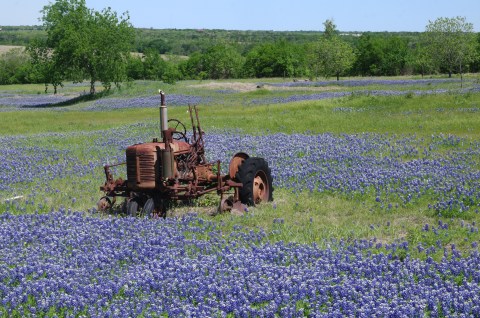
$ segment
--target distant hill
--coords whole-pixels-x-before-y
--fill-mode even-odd
[[[141,52],[149,48],[154,49],[163,54],[168,53],[179,55],[189,55],[194,52],[203,51],[215,44],[230,44],[236,46],[240,52],[247,52],[254,46],[261,43],[273,42],[283,40],[293,43],[300,44],[317,41],[323,31],[269,31],[206,29],[154,29],[136,28],[137,34],[134,51]],[[25,46],[34,38],[47,36],[42,26],[2,26],[0,32],[0,45],[10,45]],[[387,32],[379,33],[368,32],[369,34],[376,35],[393,35],[403,37],[407,37],[414,42],[420,33],[412,32]],[[339,33],[345,40],[354,44],[362,33],[360,32],[345,32],[343,31]]]

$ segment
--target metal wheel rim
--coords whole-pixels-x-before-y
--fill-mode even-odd
[[[111,202],[109,198],[107,197],[102,197],[97,203],[97,209],[100,211],[104,211],[110,208],[111,206]]]
[[[253,181],[253,195],[254,203],[257,204],[259,203],[268,201],[269,191],[269,186],[266,174],[262,171],[258,171]]]

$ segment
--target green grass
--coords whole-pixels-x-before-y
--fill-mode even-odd
[[[212,129],[240,129],[248,133],[262,134],[266,132],[303,133],[307,132],[316,133],[329,132],[338,134],[343,133],[357,133],[368,132],[398,134],[416,134],[420,136],[429,136],[433,134],[451,134],[464,137],[476,138],[480,136],[480,117],[468,110],[480,107],[480,93],[459,95],[453,94],[426,95],[409,97],[405,96],[383,97],[362,95],[326,100],[266,105],[199,105],[201,114],[201,123],[205,130]],[[78,110],[57,111],[47,110],[3,112],[0,124],[0,135],[24,134],[36,134],[46,132],[64,132],[106,129],[132,123],[158,121],[158,108],[147,108],[145,109],[124,109],[120,110],[89,112]],[[169,116],[187,122],[189,121],[184,107],[170,107]]]

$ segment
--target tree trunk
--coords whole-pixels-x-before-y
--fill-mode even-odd
[[[460,63],[460,69],[461,83],[461,88],[463,88],[463,76],[462,63]]]
[[[95,94],[95,82],[93,79],[90,84],[90,94],[93,95]]]

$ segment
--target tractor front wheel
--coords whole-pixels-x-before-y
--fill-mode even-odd
[[[143,207],[143,213],[145,217],[151,218],[153,214],[155,207],[155,203],[153,198],[149,198],[146,202]]]
[[[236,177],[243,185],[240,189],[239,192],[241,202],[250,206],[253,206],[257,204],[273,200],[273,189],[271,171],[266,161],[262,158],[254,157],[250,157],[243,162],[239,168]]]
[[[136,217],[137,216],[138,206],[138,202],[134,199],[129,199],[127,203],[127,215],[132,217]]]

